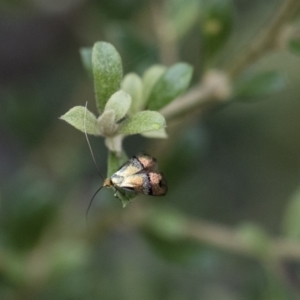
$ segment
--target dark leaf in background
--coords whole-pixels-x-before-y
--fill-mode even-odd
[[[169,68],[162,74],[153,87],[149,95],[148,99],[147,108],[151,110],[158,110],[165,106],[185,91],[188,87],[190,83],[193,71],[193,67],[188,64],[184,63],[177,63]]]
[[[279,72],[273,71],[269,71],[265,72],[251,74],[248,74],[241,78],[236,84],[234,88],[234,96],[240,100],[247,102],[255,101],[256,98],[260,96],[264,96],[268,95],[273,94],[282,90],[286,87],[286,76],[285,76]]]

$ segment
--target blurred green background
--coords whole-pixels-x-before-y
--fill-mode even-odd
[[[0,7],[0,97],[1,101],[0,138],[0,300],[17,299],[113,299],[167,299],[244,300],[300,299],[300,272],[299,259],[269,260],[263,255],[247,255],[187,238],[178,238],[175,233],[180,230],[181,220],[202,220],[250,237],[248,241],[254,247],[264,247],[267,240],[281,236],[297,241],[300,236],[300,197],[297,192],[300,180],[300,84],[300,57],[283,47],[264,55],[235,78],[236,82],[259,72],[278,72],[280,78],[271,79],[271,92],[261,93],[252,86],[226,104],[205,110],[195,118],[180,121],[168,128],[169,140],[150,140],[137,136],[126,138],[124,147],[129,156],[143,149],[157,158],[169,184],[169,194],[163,198],[140,197],[124,210],[111,190],[102,190],[91,209],[88,227],[85,218],[85,212],[92,195],[101,184],[94,166],[83,134],[57,118],[72,107],[89,101],[89,108],[95,112],[93,82],[82,66],[79,51],[80,47],[88,47],[100,40],[111,42],[121,54],[125,73],[134,71],[140,74],[154,63],[172,64],[182,60],[194,66],[193,85],[197,84],[205,70],[212,68],[229,68],[239,54],[247,51],[253,40],[276,14],[281,1],[216,0],[212,1],[182,0],[153,1],[147,0],[22,0],[2,0]],[[102,139],[90,139],[100,168],[105,173],[107,152]],[[144,226],[134,219],[141,212],[150,212],[150,221]],[[172,30],[165,34],[163,25]],[[263,87],[270,84],[259,80]],[[222,20],[216,23],[206,20]],[[214,36],[215,30],[222,33]]]

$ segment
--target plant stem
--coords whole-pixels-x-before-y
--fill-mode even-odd
[[[218,225],[202,220],[192,220],[188,217],[181,216],[180,223],[181,229],[178,224],[178,242],[188,239],[216,247],[229,252],[264,261],[265,258],[250,243],[246,243],[241,237],[241,235],[238,230],[222,225]],[[91,232],[90,238],[91,240],[99,238],[99,232],[105,234],[113,229],[122,228],[121,230],[133,228],[147,228],[150,219],[150,224],[155,216],[156,211],[145,205],[141,205],[136,202],[135,204],[130,207],[126,208],[126,211],[119,212],[113,211],[110,213],[105,213],[106,217],[101,219]],[[269,237],[268,247],[272,252],[272,258],[275,261],[300,261],[300,241],[290,240],[282,237],[276,238]]]
[[[287,23],[300,9],[300,0],[284,0],[268,26],[259,34],[258,34],[246,53],[242,55],[233,62],[231,63],[229,68],[223,72],[219,72],[219,76],[223,76],[223,80],[221,77],[210,80],[205,80],[210,73],[204,75],[204,80],[182,96],[181,96],[160,111],[165,116],[168,121],[175,119],[180,116],[185,114],[189,114],[197,110],[201,110],[206,105],[214,100],[216,105],[219,101],[223,101],[229,97],[231,88],[230,81],[235,78],[249,66],[259,59],[261,57],[268,51],[278,48],[278,43],[284,28]],[[214,80],[213,89],[211,84]]]
[[[241,72],[251,64],[257,60],[267,52],[276,49],[278,46],[278,42],[284,27],[295,14],[299,11],[300,7],[300,0],[283,0],[278,10],[269,24],[257,36],[255,40],[250,45],[247,52],[246,52],[234,61],[228,69],[227,71],[229,76],[233,78],[237,77]]]

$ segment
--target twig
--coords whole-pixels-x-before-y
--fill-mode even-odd
[[[266,27],[256,38],[250,45],[247,52],[242,55],[237,59],[235,59],[227,71],[229,76],[233,78],[240,74],[245,68],[254,62],[266,53],[266,52],[277,48],[278,44],[279,37],[281,36],[282,30],[289,20],[299,11],[300,7],[300,0],[283,0],[277,12],[274,16],[270,23]]]
[[[193,88],[188,92],[171,103],[160,111],[165,117],[169,121],[175,119],[180,116],[193,112],[200,107],[201,108],[208,103],[214,101],[218,102],[223,101],[229,97],[231,93],[231,85],[228,77],[225,73],[218,71],[211,70],[206,73],[203,78],[201,84],[200,84]]]
[[[212,77],[211,71],[207,74],[204,75],[204,80],[184,95],[180,97],[164,108],[161,112],[166,118],[168,120],[172,120],[180,116],[202,108],[213,100],[217,101],[223,101],[230,96],[230,81],[237,76],[246,68],[257,60],[267,52],[277,47],[277,44],[283,29],[286,24],[300,9],[300,0],[284,0],[270,23],[262,33],[258,35],[252,43],[247,52],[235,60],[228,69],[223,72],[215,72]],[[210,81],[206,79],[210,77]]]
[[[246,241],[242,238],[242,233],[238,230],[222,225],[218,225],[201,220],[192,220],[188,217],[180,216],[176,229],[179,231],[176,234],[177,242],[188,240],[188,239],[209,245],[233,253],[260,260],[271,257],[276,261],[300,261],[300,242],[287,239],[282,237],[278,238],[274,238],[267,236],[268,240],[266,242],[268,246],[266,255],[270,255],[270,257],[263,257],[263,255],[253,244]],[[113,211],[104,218],[95,225],[94,230],[90,236],[90,240],[99,239],[99,235],[107,233],[115,229],[127,230],[130,228],[151,228],[155,219],[157,214],[157,210],[153,210],[150,206],[140,205],[136,202],[130,207],[126,208],[126,211]],[[163,235],[168,239],[166,234]],[[163,227],[161,232],[164,232]],[[155,226],[157,229],[159,226]]]
[[[260,258],[259,253],[254,249],[253,245],[246,243],[242,240],[240,236],[235,229],[231,229],[227,227],[208,223],[203,221],[187,221],[186,225],[185,236],[192,239],[200,242],[204,242],[208,244],[228,251],[247,256],[255,258]],[[286,239],[284,238],[272,238],[269,242],[269,247],[272,251],[272,256],[279,260],[291,260],[300,261],[300,242]]]

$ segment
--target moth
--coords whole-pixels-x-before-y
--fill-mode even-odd
[[[130,158],[123,166],[122,166],[109,178],[105,179],[103,186],[106,187],[113,187],[122,194],[127,192],[137,194],[144,194],[154,196],[162,196],[166,195],[168,189],[166,180],[163,174],[160,172],[158,170],[156,159],[144,153],[140,153]],[[115,192],[115,197],[117,194]]]
[[[132,157],[113,174],[108,178],[103,181],[103,185],[99,188],[93,196],[89,204],[86,214],[86,219],[92,203],[96,195],[103,187],[114,188],[115,190],[114,196],[120,199],[124,207],[125,207],[128,202],[138,194],[144,194],[154,196],[163,196],[167,194],[168,189],[166,180],[163,174],[158,171],[156,159],[144,153],[140,153]],[[98,171],[103,180],[102,174]]]

